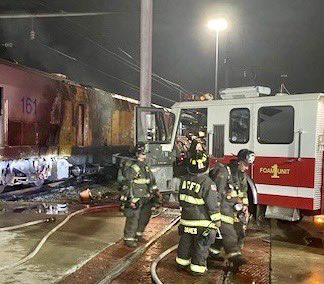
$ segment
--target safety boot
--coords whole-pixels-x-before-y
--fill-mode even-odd
[[[217,249],[215,249],[211,247],[209,249],[209,253],[208,257],[213,260],[222,262],[226,259],[222,256],[221,255],[221,251]]]
[[[177,264],[176,267],[177,270],[180,271],[188,271],[186,272],[190,271],[190,265],[183,265]]]
[[[138,235],[137,237],[136,235],[137,242],[142,243],[146,243],[147,241],[142,235]]]
[[[248,263],[248,261],[241,255],[237,255],[230,257],[229,260],[233,265],[237,267]]]
[[[124,240],[124,244],[129,247],[132,248],[138,247],[137,246],[137,242],[134,240]]]
[[[198,277],[201,277],[207,274],[207,270],[206,268],[205,272],[202,273],[194,271],[191,270],[191,275]]]

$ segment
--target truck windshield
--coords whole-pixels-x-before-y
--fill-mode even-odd
[[[190,147],[191,143],[194,139],[198,139],[202,143],[205,148],[206,146],[207,122],[207,108],[198,108],[196,109],[182,109],[180,115],[180,119],[177,131],[176,144],[177,156],[182,153],[187,152]]]

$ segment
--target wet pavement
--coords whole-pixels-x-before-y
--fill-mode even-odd
[[[30,260],[25,263],[18,266],[0,271],[0,283],[54,283],[63,277],[70,274],[100,252],[121,239],[124,223],[124,218],[117,208],[100,212],[74,217],[70,219],[68,223],[52,235],[38,253]],[[13,231],[0,232],[0,251],[1,267],[15,263],[32,251],[40,240],[63,219],[64,216],[57,216],[57,222],[37,225]],[[16,215],[15,220],[20,219]],[[22,219],[27,219],[25,215]]]
[[[226,283],[269,283],[270,279],[269,269],[270,265],[270,244],[262,239],[269,239],[269,234],[263,232],[250,230],[249,235],[246,241],[246,245],[243,251],[243,255],[249,260],[248,264],[241,267],[239,272],[235,273],[228,273],[225,264],[211,259],[208,260],[208,270],[207,274],[201,277],[195,277],[185,271],[178,271],[176,268],[175,257],[176,259],[176,250],[172,252],[159,262],[156,271],[159,278],[162,283],[169,284],[176,283],[183,284],[196,283],[194,284],[217,283],[223,283],[227,275]],[[179,239],[178,235],[177,226],[172,231],[159,239],[155,244],[151,246],[135,264],[127,270],[111,283],[116,284],[129,283],[152,283],[150,271],[150,265],[162,252],[177,244]]]
[[[114,245],[104,250],[78,270],[70,275],[63,279],[60,283],[73,284],[73,283],[78,284],[83,283],[87,284],[96,283],[107,283],[103,279],[108,279],[113,272],[117,270],[122,269],[125,264],[132,255],[146,244],[139,244],[139,248],[132,249],[124,246],[122,239]],[[151,219],[145,231],[144,237],[148,240],[153,238],[164,229],[179,215],[178,210],[166,210],[156,217]],[[140,268],[137,275],[138,279],[141,283],[151,283],[149,272],[145,273],[140,273],[144,271]],[[142,264],[149,268],[152,258],[146,258]],[[133,276],[125,282],[119,282],[122,283],[136,283]],[[137,264],[141,262],[136,258],[135,263]],[[135,267],[133,263],[130,268]]]
[[[324,250],[316,248],[293,244],[274,240],[272,244],[272,259],[271,257],[272,270],[271,283],[299,283],[320,284],[324,283]]]
[[[316,227],[309,219],[298,224],[273,220],[271,224],[272,229],[271,260],[271,266],[272,270],[271,275],[271,283],[295,283],[320,284],[324,283],[324,249],[323,245],[324,227]]]
[[[86,206],[77,202],[78,192],[84,188],[80,187],[76,192],[71,188],[67,190],[63,199],[60,188],[51,191],[51,197],[46,195],[29,194],[23,198],[18,197],[14,194],[7,194],[8,200],[19,200],[2,203],[2,211],[0,211],[0,227],[4,227],[55,216],[57,222],[51,223],[44,223],[11,231],[0,231],[0,283],[65,283],[69,284],[78,283],[110,283],[111,278],[112,272],[125,269],[120,275],[111,282],[115,284],[139,283],[143,284],[152,282],[150,270],[151,263],[163,252],[177,243],[179,239],[176,226],[146,249],[143,254],[138,256],[130,267],[121,269],[127,261],[146,245],[142,244],[138,249],[131,249],[124,246],[122,240],[122,236],[125,219],[117,207],[72,217],[68,222],[51,236],[37,254],[30,260],[18,266],[7,269],[1,270],[2,267],[15,263],[30,253],[44,236],[62,221],[69,214]],[[315,228],[311,222],[302,222],[298,224],[278,221],[271,221],[271,226],[261,230],[254,226],[250,226],[243,253],[250,262],[246,265],[242,266],[238,272],[228,271],[223,261],[219,262],[212,260],[208,260],[208,273],[199,279],[184,271],[177,271],[175,265],[175,250],[158,263],[157,272],[163,283],[187,283],[236,283],[304,283],[315,284],[324,283],[324,253],[323,242],[324,232],[323,228]],[[180,212],[176,209],[167,209],[159,216],[151,220],[145,235],[146,239],[150,240],[169,225]],[[65,214],[49,215],[47,204],[56,204],[52,201],[60,202],[68,204],[68,210]],[[108,199],[112,200],[117,191],[113,188]],[[106,198],[98,205],[106,204]],[[97,185],[94,189],[102,190]]]

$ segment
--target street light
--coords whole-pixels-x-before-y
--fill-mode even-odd
[[[219,32],[227,29],[228,25],[227,21],[223,18],[218,18],[220,19],[214,19],[209,21],[208,24],[208,28],[215,31],[216,32],[215,59],[216,66],[215,67],[215,93],[214,98],[217,99],[218,97],[218,42]]]

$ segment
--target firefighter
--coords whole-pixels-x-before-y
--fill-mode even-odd
[[[143,142],[136,145],[136,159],[129,167],[124,170],[125,177],[127,184],[121,196],[121,200],[124,204],[124,214],[126,217],[126,221],[124,229],[124,242],[127,247],[136,247],[138,242],[144,242],[143,234],[146,226],[150,219],[152,212],[151,210],[155,202],[161,203],[161,195],[158,190],[153,173],[145,162],[146,156],[145,146]]]
[[[222,241],[217,240],[210,248],[210,254],[214,257],[219,259],[220,249],[223,246],[229,260],[234,266],[239,266],[248,262],[241,254],[241,250],[245,236],[245,231],[248,220],[248,197],[247,193],[248,187],[245,173],[254,161],[255,156],[253,152],[247,149],[243,149],[238,152],[237,159],[233,160],[226,166],[220,164],[211,171],[211,178],[215,181],[219,194],[219,198],[222,222],[221,227]]]
[[[182,210],[179,228],[180,239],[178,247],[176,261],[178,269],[190,270],[193,275],[203,275],[207,270],[206,261],[210,245],[215,241],[216,229],[220,227],[220,216],[219,207],[217,203],[217,188],[208,175],[208,170],[209,160],[207,155],[202,152],[198,152],[190,158],[187,168],[188,172],[182,179],[179,189],[179,200]]]

